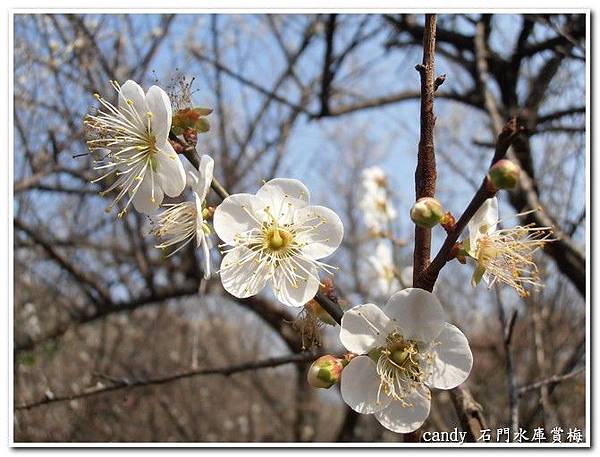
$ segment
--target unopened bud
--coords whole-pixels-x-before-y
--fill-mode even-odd
[[[324,355],[315,360],[310,367],[307,374],[307,380],[309,385],[316,388],[329,388],[340,381],[342,371],[345,365],[343,360],[331,355]]]
[[[444,216],[443,210],[441,205],[435,198],[429,197],[424,197],[416,201],[410,212],[410,216],[413,222],[417,225],[424,228],[432,228],[440,222]]]
[[[520,169],[516,164],[511,161],[506,159],[502,159],[495,163],[489,170],[489,177],[491,182],[495,189],[511,189],[515,187],[518,181],[520,173]]]

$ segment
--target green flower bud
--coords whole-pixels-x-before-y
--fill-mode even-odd
[[[307,376],[308,384],[316,388],[329,388],[340,381],[344,364],[342,360],[331,355],[324,355],[313,362],[308,371]]]
[[[417,225],[424,228],[432,228],[440,222],[444,216],[444,213],[441,205],[435,198],[425,197],[416,201],[410,212],[410,216],[413,222]]]
[[[518,181],[520,173],[520,169],[516,164],[511,161],[506,159],[502,159],[494,164],[489,171],[489,178],[495,189],[511,189],[515,187]]]

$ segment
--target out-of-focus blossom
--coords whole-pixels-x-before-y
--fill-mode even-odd
[[[369,289],[373,296],[378,297],[388,297],[394,291],[400,289],[400,283],[398,279],[397,270],[394,264],[393,256],[393,252],[389,242],[385,240],[379,240],[373,253],[367,257],[368,262],[371,267],[371,275],[368,276],[373,280],[369,282]]]
[[[396,212],[390,199],[389,191],[387,181],[385,174],[381,168],[375,166],[364,169],[362,173],[361,190],[361,197],[359,201],[359,206],[363,213],[364,221],[371,232],[378,234],[388,231],[390,222],[396,217]]]

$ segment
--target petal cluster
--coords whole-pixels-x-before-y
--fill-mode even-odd
[[[96,114],[87,116],[85,122],[91,137],[88,141],[88,147],[98,158],[94,163],[94,168],[105,173],[94,182],[111,178],[112,182],[103,193],[119,190],[114,202],[106,209],[111,210],[116,203],[128,196],[123,209],[118,215],[122,216],[132,202],[137,211],[151,215],[160,205],[165,194],[174,198],[183,192],[185,185],[185,172],[182,163],[168,140],[172,116],[171,104],[168,96],[159,86],[153,86],[145,93],[136,82],[130,80],[121,86],[113,81],[113,86],[119,95],[117,107],[97,94],[101,107]]]
[[[365,223],[371,232],[378,234],[386,232],[389,228],[389,224],[396,216],[396,212],[390,199],[386,175],[380,167],[374,166],[363,170],[362,175],[362,194],[359,203],[360,208],[363,212]]]
[[[457,386],[466,380],[472,367],[472,356],[466,336],[456,327],[446,322],[442,307],[435,295],[422,289],[408,288],[394,294],[383,308],[370,304],[359,305],[345,312],[341,322],[340,339],[346,349],[360,355],[352,359],[342,373],[341,391],[344,401],[358,413],[373,414],[383,426],[395,432],[404,433],[413,431],[420,427],[429,415],[431,394],[429,388],[449,389]]]
[[[280,302],[290,306],[302,306],[315,296],[319,287],[319,269],[332,273],[333,268],[319,260],[332,254],[340,244],[343,236],[343,226],[338,216],[329,208],[309,205],[309,191],[299,180],[278,178],[265,183],[256,194],[237,194],[229,196],[216,209],[213,222],[216,233],[224,241],[226,249],[220,268],[221,279],[225,289],[234,296],[242,298],[258,294],[268,283]]]
[[[373,254],[369,255],[367,259],[371,268],[371,280],[369,290],[374,297],[388,297],[392,292],[401,288],[398,271],[394,264],[393,257],[393,252],[389,240],[382,240],[378,240]]]
[[[537,227],[530,225],[499,229],[498,208],[498,200],[494,197],[485,201],[468,224],[469,238],[466,244],[466,250],[477,262],[472,281],[474,287],[483,279],[491,287],[496,281],[506,284],[515,289],[520,296],[528,296],[527,286],[537,287],[541,285],[539,279],[536,265],[533,259],[534,252],[550,241],[551,228],[547,227]]]
[[[203,249],[204,263],[204,276],[207,280],[211,275],[210,256],[211,243],[209,236],[211,231],[204,217],[205,203],[213,176],[214,160],[206,154],[201,157],[198,173],[189,172],[194,198],[193,202],[186,201],[181,203],[164,205],[167,209],[159,215],[152,233],[164,241],[155,247],[162,249],[167,249],[173,246],[178,247],[168,255],[172,255],[187,246],[192,240],[196,238],[196,247]]]

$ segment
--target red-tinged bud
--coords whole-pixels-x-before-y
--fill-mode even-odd
[[[186,128],[183,133],[183,136],[185,140],[189,145],[196,146],[198,137],[198,133],[195,129],[190,127],[191,128]]]
[[[307,376],[307,381],[310,386],[317,388],[329,388],[340,381],[342,371],[345,366],[341,359],[331,355],[324,355],[313,362],[308,371]]]
[[[188,129],[194,129],[196,132],[201,133],[208,131],[210,127],[208,122],[204,117],[210,114],[212,110],[205,108],[185,108],[179,110],[173,115],[172,122],[172,131],[177,135],[183,134]]]
[[[456,221],[454,217],[451,213],[449,210],[442,218],[440,222],[440,223],[446,232],[449,233],[453,232],[456,226]]]
[[[429,197],[424,197],[416,201],[410,212],[410,216],[413,222],[417,225],[424,228],[432,228],[440,222],[444,216],[443,210],[441,205],[435,198]]]
[[[184,147],[179,141],[169,140],[170,143],[177,154],[182,154],[184,151]]]
[[[462,264],[466,264],[466,257],[465,252],[463,248],[462,243],[455,243],[452,248],[449,257],[450,260],[454,258],[455,258]]]
[[[515,187],[518,182],[520,174],[520,169],[516,164],[511,161],[506,159],[502,159],[495,163],[490,169],[488,175],[491,183],[496,190],[505,189],[511,189]]]

